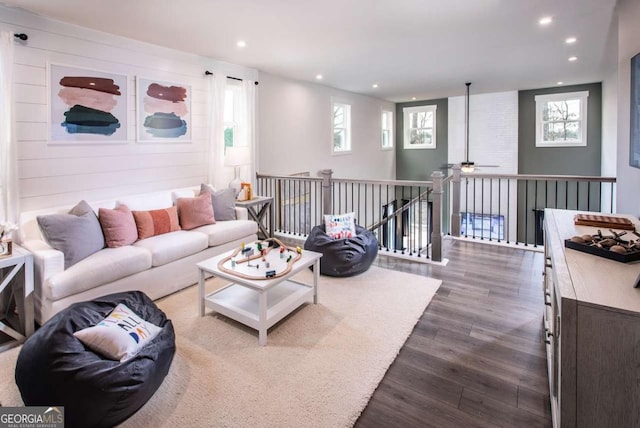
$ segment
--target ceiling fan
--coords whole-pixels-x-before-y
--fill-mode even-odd
[[[466,82],[465,109],[465,161],[460,162],[461,171],[464,173],[473,173],[476,167],[498,167],[498,165],[477,165],[473,162],[469,160],[469,114],[470,94],[470,90],[471,82]],[[446,169],[452,168],[456,164],[446,164],[441,168]]]

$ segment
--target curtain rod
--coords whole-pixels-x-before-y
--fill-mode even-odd
[[[28,39],[28,35],[24,33],[14,33],[14,37],[15,37],[23,41],[29,40]]]
[[[225,76],[229,79],[240,81],[244,81],[242,80],[244,79],[235,77],[229,76]],[[213,75],[213,74],[211,71],[207,70],[205,70],[205,74],[206,76]],[[255,85],[259,85],[259,82],[257,81],[254,82]]]

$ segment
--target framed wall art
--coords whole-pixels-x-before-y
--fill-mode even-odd
[[[630,119],[630,156],[629,158],[630,166],[640,168],[640,53],[631,59],[631,68]]]
[[[49,119],[48,123],[49,143],[55,144],[76,143],[126,143],[128,127],[127,114],[127,88],[128,76],[124,75],[64,65],[49,63],[48,68],[48,77]]]
[[[141,77],[137,77],[137,142],[190,142],[192,129],[191,114],[191,86]]]

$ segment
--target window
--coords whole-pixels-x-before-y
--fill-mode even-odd
[[[241,87],[237,81],[231,80],[228,79],[225,88],[224,111],[223,115],[224,127],[224,140],[225,154],[226,152],[226,147],[232,147],[238,143],[238,129]]]
[[[382,121],[381,127],[382,131],[381,140],[381,148],[384,150],[393,148],[393,113],[390,111],[383,110],[381,119]]]
[[[333,130],[332,153],[347,153],[351,151],[351,130],[350,105],[341,103],[334,102],[333,105],[333,121],[332,119]]]
[[[587,103],[588,91],[563,93],[536,96],[536,147],[554,147],[587,146]]]
[[[436,149],[436,105],[424,105],[426,106],[408,107],[403,109],[404,125],[404,149]]]

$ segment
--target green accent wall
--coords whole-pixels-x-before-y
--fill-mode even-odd
[[[601,167],[602,104],[602,92],[601,83],[593,83],[591,84],[565,86],[523,91],[519,91],[519,106],[518,133],[519,137],[518,150],[518,174],[536,174],[553,175],[557,174],[570,175],[600,175]],[[536,111],[535,96],[548,94],[588,91],[587,134],[587,147],[536,147],[535,141]]]
[[[602,106],[602,90],[601,83],[557,87],[523,91],[519,91],[519,117],[518,174],[601,176]],[[600,211],[601,187],[599,183],[578,183],[569,181],[548,181],[530,180],[518,182],[518,240],[530,244],[541,243],[542,232],[540,227],[543,215],[542,211],[545,207],[552,208]],[[587,147],[536,147],[536,111],[535,96],[540,95],[581,91],[588,91],[587,132]]]
[[[448,99],[442,99],[423,101],[418,101],[396,104],[396,131],[395,135],[396,157],[396,179],[401,180],[409,180],[430,181],[432,172],[440,169],[442,165],[447,163],[448,155]],[[436,149],[404,149],[403,114],[403,109],[407,107],[423,106],[426,105],[437,105],[436,116]]]
[[[447,171],[441,169],[442,165],[448,163],[448,98],[443,99],[416,101],[396,104],[396,126],[395,139],[396,161],[396,179],[401,180],[431,181],[431,174],[435,171],[442,170],[446,177]],[[403,109],[407,107],[425,106],[426,105],[436,105],[436,149],[404,149],[404,120]],[[443,207],[443,230],[449,230],[449,206],[445,203]],[[410,194],[408,189],[396,188],[396,196],[399,201]],[[402,239],[402,229],[398,221],[397,239]],[[448,188],[443,196],[445,201],[449,200]]]

